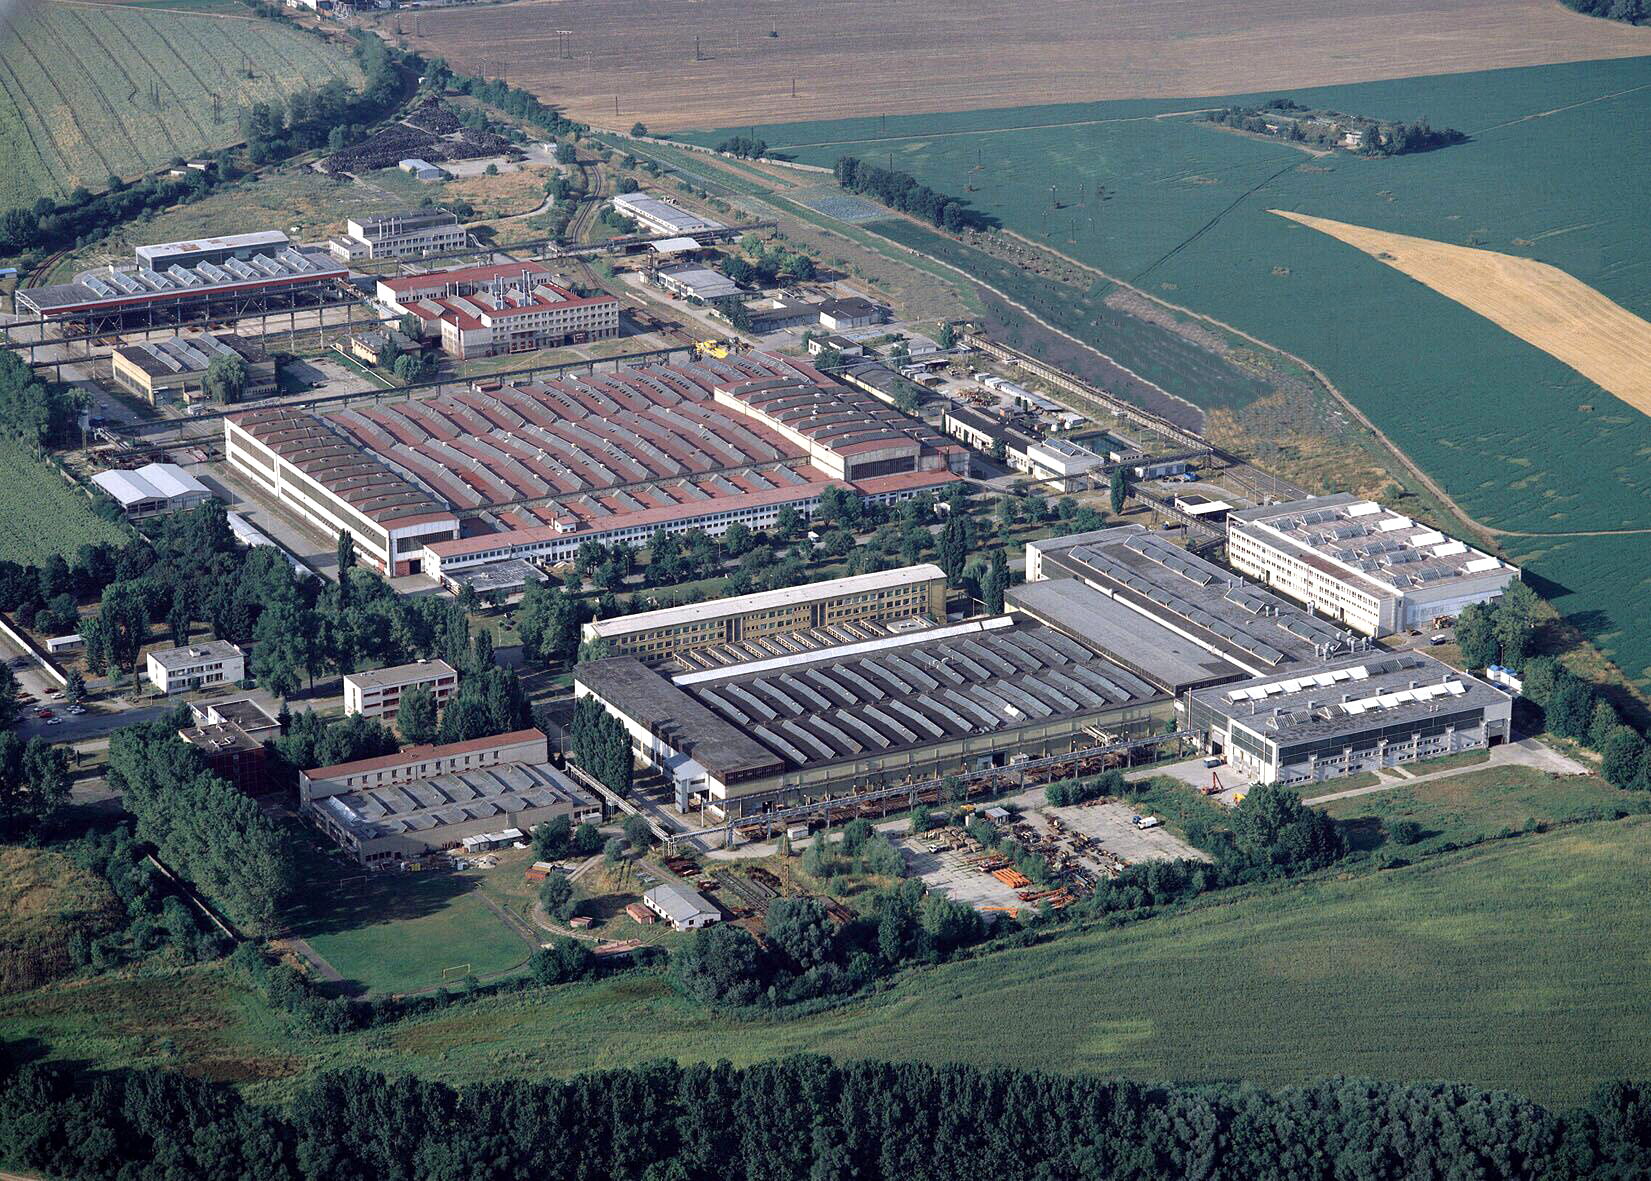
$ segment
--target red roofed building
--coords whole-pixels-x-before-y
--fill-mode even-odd
[[[549,270],[532,262],[515,262],[379,279],[377,297],[388,306],[419,318],[426,337],[439,337],[444,352],[460,359],[529,351],[619,335],[619,300],[608,294],[581,296],[551,281]]]

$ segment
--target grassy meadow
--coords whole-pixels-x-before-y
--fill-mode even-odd
[[[1272,95],[1162,102],[1121,102],[756,127],[755,134],[797,161],[828,166],[843,153],[901,168],[1029,238],[1177,304],[1214,316],[1313,362],[1481,523],[1514,534],[1500,538],[1506,556],[1530,566],[1544,592],[1640,686],[1651,685],[1651,633],[1641,605],[1651,601],[1651,534],[1649,528],[1651,422],[1553,358],[1372,258],[1267,211],[1278,208],[1540,260],[1556,265],[1642,317],[1651,318],[1651,244],[1635,194],[1651,167],[1651,142],[1640,131],[1651,116],[1651,59],[1642,58],[1291,91],[1295,101],[1378,117],[1428,120],[1470,133],[1465,145],[1387,160],[1312,155],[1281,143],[1221,131],[1174,112],[1264,100]],[[1060,325],[1122,360],[1130,346],[1097,304],[1104,284],[1079,305],[1059,307]],[[1143,339],[1169,391],[1211,407],[1235,396],[1176,369],[1175,352]],[[859,226],[904,240],[938,237],[893,219]],[[1038,279],[1008,277],[1035,296]],[[1056,288],[1044,301],[1073,303]],[[690,137],[714,144],[728,132]]]
[[[305,34],[258,18],[236,5],[236,15],[210,11],[158,11],[141,5],[88,7],[41,3],[17,6],[0,24],[0,156],[11,164],[0,176],[0,209],[29,204],[42,195],[60,199],[78,185],[101,191],[110,175],[130,179],[167,162],[238,141],[240,108],[257,101],[281,100],[295,90],[339,78],[355,83],[360,75],[346,55]]]
[[[788,1022],[738,1021],[690,1006],[653,972],[473,1002],[421,1020],[335,1039],[297,1032],[237,988],[222,965],[100,978],[78,987],[0,999],[0,1036],[31,1039],[54,1056],[106,1064],[162,1063],[251,1084],[251,1094],[275,1099],[308,1070],[349,1064],[469,1081],[573,1072],[667,1057],[748,1062],[794,1052],[1008,1064],[1151,1079],[1249,1079],[1271,1086],[1336,1073],[1399,1079],[1444,1077],[1517,1090],[1547,1104],[1578,1102],[1599,1080],[1651,1071],[1651,1047],[1643,1036],[1651,1000],[1639,984],[1651,922],[1651,900],[1625,867],[1651,857],[1651,818],[1633,816],[1492,841],[1382,871],[1366,864],[1306,881],[1215,895],[1174,914],[902,975],[883,993],[856,1005]],[[1512,809],[1541,812],[1535,799]]]

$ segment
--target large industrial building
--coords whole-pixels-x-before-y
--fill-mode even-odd
[[[1012,756],[1038,757],[1161,732],[1174,711],[1171,695],[1061,632],[1038,624],[1003,616],[670,676],[630,656],[580,664],[575,677],[575,696],[595,698],[622,721],[643,764],[659,767],[674,785],[677,808],[723,819],[751,815],[772,807],[804,803],[876,783],[898,783],[1003,764]]]
[[[1318,663],[1367,648],[1369,641],[1315,616],[1283,598],[1194,555],[1136,524],[1028,543],[1026,550],[1026,579],[1030,583],[1045,579],[1073,578],[1119,605],[1150,619],[1252,676]]]
[[[619,213],[634,220],[649,231],[675,235],[691,235],[725,228],[721,223],[694,215],[669,200],[643,193],[618,194],[612,198],[612,207]]]
[[[346,262],[362,258],[373,259],[418,257],[461,250],[467,243],[467,233],[455,214],[437,207],[352,218],[346,222],[346,234],[329,241],[329,248],[334,257]]]
[[[618,336],[620,301],[606,292],[583,297],[553,282],[549,270],[530,262],[515,262],[379,279],[376,296],[387,306],[420,319],[424,336],[439,338],[443,352],[460,359],[522,352]]]
[[[1381,636],[1426,626],[1436,617],[1454,615],[1467,605],[1495,598],[1520,577],[1518,569],[1419,522],[1348,493],[1230,512],[1228,516],[1228,555],[1234,568],[1364,635]]]
[[[382,462],[366,455],[325,420],[293,408],[272,407],[225,417],[225,455],[230,468],[281,503],[283,507],[330,538],[346,530],[363,560],[379,571],[395,576],[421,572],[425,543],[459,537],[459,520],[445,505]]]
[[[81,273],[70,283],[20,289],[15,296],[16,305],[45,319],[81,322],[95,331],[176,323],[200,319],[232,319],[265,311],[298,308],[336,298],[349,271],[324,252],[292,245],[284,233],[270,231],[199,240],[140,246],[135,250],[135,266],[100,268]]]
[[[1498,689],[1420,652],[1370,652],[1324,663],[1288,676],[1266,676],[1194,691],[1190,696],[1189,723],[1194,730],[1208,730],[1211,751],[1224,755],[1229,765],[1255,782],[1293,784],[1313,782],[1499,744],[1510,736],[1512,699]]]
[[[226,454],[231,467],[328,537],[347,527],[364,559],[383,572],[437,576],[516,557],[563,562],[584,543],[643,545],[657,530],[722,532],[736,521],[756,530],[772,526],[785,508],[812,515],[825,488],[847,488],[874,502],[893,502],[924,492],[944,493],[967,454],[939,433],[856,390],[833,383],[800,361],[753,353],[677,366],[656,365],[354,406],[324,416],[282,406],[246,412],[225,419]]]
[[[112,378],[118,386],[157,405],[167,401],[192,401],[206,396],[205,379],[214,358],[236,356],[245,366],[246,380],[240,395],[245,401],[273,394],[277,388],[276,362],[257,341],[229,333],[169,336],[161,339],[117,346],[111,353]]]
[[[488,844],[525,839],[537,825],[565,815],[574,823],[602,818],[601,802],[549,764],[547,739],[541,731],[530,729],[454,744],[412,747],[392,755],[300,772],[300,808],[346,851],[364,865],[377,867],[418,858],[431,851],[465,846],[485,837]]]
[[[704,652],[703,663],[722,663],[799,653],[888,634],[881,625],[897,622],[918,627],[946,622],[946,581],[944,571],[932,564],[919,565],[593,621],[583,625],[583,640],[605,642],[609,656],[633,656],[653,666]]]

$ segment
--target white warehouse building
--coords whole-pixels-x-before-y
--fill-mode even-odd
[[[1517,568],[1426,525],[1351,494],[1343,493],[1233,512],[1228,515],[1228,556],[1234,569],[1356,631],[1374,638],[1425,626],[1435,617],[1456,615],[1464,606],[1496,598],[1520,576]]]

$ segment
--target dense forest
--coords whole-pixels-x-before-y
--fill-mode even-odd
[[[1651,1109],[1643,1086],[1608,1084],[1585,1109],[1556,1114],[1511,1094],[1448,1083],[1402,1084],[1337,1079],[1271,1092],[1241,1084],[1218,1087],[1158,1086],[1012,1070],[797,1057],[744,1068],[662,1063],[550,1081],[491,1082],[460,1091],[441,1083],[350,1070],[322,1075],[302,1086],[287,1110],[250,1106],[229,1086],[148,1070],[104,1075],[85,1085],[58,1066],[0,1064],[0,1160],[66,1181],[124,1177],[478,1181],[583,1179],[709,1181],[1037,1178],[1041,1181],[1180,1178],[1225,1179],[1544,1178],[1641,1178],[1651,1172]]]
[[[1568,7],[1587,15],[1639,24],[1651,23],[1651,0],[1561,0]]]

